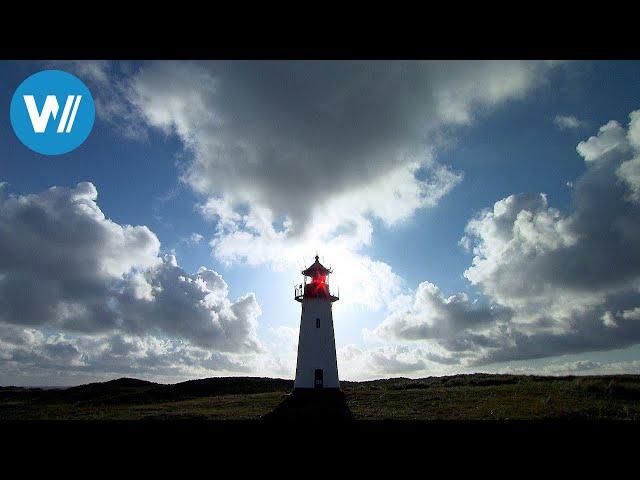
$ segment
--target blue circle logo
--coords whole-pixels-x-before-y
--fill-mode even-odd
[[[72,74],[58,70],[47,70],[33,74],[23,81],[15,91],[10,106],[10,121],[16,135],[23,144],[35,152],[46,155],[57,155],[67,153],[75,149],[84,142],[92,130],[95,118],[95,105],[90,91],[82,81]]]

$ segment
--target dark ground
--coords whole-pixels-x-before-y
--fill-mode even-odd
[[[565,475],[579,478],[581,468],[592,477],[600,472],[608,477],[624,472],[637,456],[637,440],[640,436],[640,376],[544,377],[475,374],[423,379],[392,379],[363,382],[342,382],[342,392],[319,395],[290,395],[293,381],[263,378],[209,378],[167,386],[128,378],[58,390],[0,387],[0,458],[33,474],[40,470],[48,476],[57,467],[113,478],[139,471],[146,479],[153,475],[201,475],[201,468],[246,473],[254,468],[262,477],[269,465],[281,475],[292,475],[295,463],[311,474],[326,471],[324,459],[344,473],[351,469],[361,478],[368,470],[378,476],[388,472],[395,478],[411,474],[419,467],[424,475],[441,471],[451,475],[510,475],[524,471],[529,476]],[[80,471],[78,462],[88,463],[88,468]]]
[[[640,376],[623,375],[617,376],[549,377],[475,374],[419,379],[391,379],[366,382],[342,382],[343,394],[303,397],[289,395],[293,385],[291,380],[260,378],[212,378],[167,385],[127,378],[57,390],[11,387],[0,387],[0,421],[45,420],[233,420],[244,422],[294,420],[353,420],[358,421],[447,422],[485,420],[516,421],[640,421]]]

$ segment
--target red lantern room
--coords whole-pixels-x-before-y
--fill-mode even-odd
[[[309,267],[301,272],[306,278],[304,283],[296,287],[295,292],[295,299],[300,302],[305,298],[324,298],[332,302],[337,301],[339,297],[331,294],[328,281],[328,275],[332,273],[332,270],[325,267],[320,263],[318,255],[316,255],[314,263]]]

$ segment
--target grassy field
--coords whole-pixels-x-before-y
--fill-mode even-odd
[[[417,380],[388,380],[351,384],[346,389],[347,403],[355,419],[440,420],[554,420],[558,419],[595,420],[640,420],[640,376],[568,377],[546,377],[495,375],[461,375],[459,376],[432,378]]]
[[[391,379],[366,382],[343,382],[344,401],[352,419],[357,421],[378,420],[607,420],[640,420],[640,376],[544,377],[476,374],[418,379]],[[270,413],[286,399],[293,386],[290,380],[254,378],[212,378],[169,385],[164,385],[132,379],[123,379],[60,390],[48,390],[8,387],[0,387],[0,420],[70,420],[157,420],[180,419],[229,420],[257,420]]]

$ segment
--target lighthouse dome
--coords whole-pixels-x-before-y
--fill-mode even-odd
[[[303,275],[311,277],[321,276],[325,276],[333,272],[325,267],[320,263],[318,255],[315,255],[315,262],[310,266],[306,269],[301,272]]]

